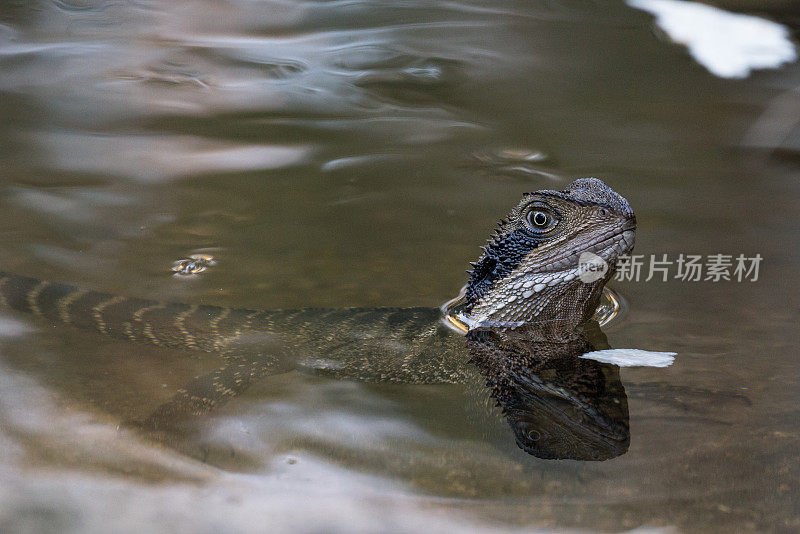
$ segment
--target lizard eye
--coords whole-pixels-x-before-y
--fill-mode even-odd
[[[535,232],[544,232],[554,227],[557,222],[551,213],[541,208],[532,208],[527,215],[527,221],[530,228]]]

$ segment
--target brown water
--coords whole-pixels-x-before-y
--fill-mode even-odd
[[[800,65],[795,64],[737,81],[717,79],[653,31],[652,17],[615,2],[404,2],[332,1],[124,2],[66,0],[0,4],[0,269],[127,295],[251,308],[439,305],[457,292],[491,228],[524,191],[565,186],[574,176],[597,175],[629,199],[638,216],[638,254],[760,254],[764,257],[758,282],[616,282],[631,308],[608,332],[612,346],[678,352],[671,368],[622,368],[630,408],[630,452],[605,463],[539,460],[519,451],[501,423],[476,416],[469,392],[460,386],[367,385],[290,373],[270,378],[211,416],[176,449],[154,445],[117,426],[154,408],[190,377],[217,364],[215,358],[129,344],[4,311],[0,322],[0,532],[375,532],[627,530],[639,527],[681,532],[800,530],[797,296],[799,116]],[[196,253],[211,254],[217,263],[193,278],[172,277],[172,263]],[[792,25],[799,19],[776,1],[771,15]]]

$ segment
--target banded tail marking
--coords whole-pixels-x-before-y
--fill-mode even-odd
[[[218,325],[220,321],[221,321],[229,316],[231,312],[231,308],[224,308],[220,314],[210,321],[210,325],[213,347],[215,351],[219,351],[222,347],[224,342],[220,334]]]
[[[153,325],[149,322],[145,320],[144,315],[150,311],[164,309],[168,306],[163,302],[158,302],[151,305],[148,305],[141,308],[133,314],[133,321],[142,324],[142,332],[145,337],[147,337],[150,342],[156,345],[162,344],[162,340],[153,332]]]
[[[126,300],[126,297],[114,296],[94,306],[91,311],[92,315],[96,322],[97,328],[101,333],[110,333],[103,317],[103,311],[108,307]]]
[[[72,303],[84,296],[89,292],[85,290],[75,290],[60,299],[57,305],[57,317],[66,324],[72,323],[72,317],[70,313],[70,307]]]
[[[194,337],[186,327],[185,322],[187,318],[199,310],[200,306],[196,304],[192,305],[186,310],[178,314],[175,320],[175,326],[183,336],[186,346],[192,348],[198,348]]]
[[[28,294],[26,299],[29,307],[34,314],[39,316],[43,315],[42,310],[38,307],[37,299],[44,289],[45,289],[52,284],[46,281],[40,281]]]
[[[73,286],[0,272],[0,305],[22,312],[33,313],[53,320],[128,340],[187,349],[210,351],[225,350],[229,340],[223,337],[221,330],[235,331],[249,327],[249,322],[258,312],[210,306],[190,305],[118,296],[99,292],[80,289]],[[225,321],[225,329],[221,326],[220,321]]]

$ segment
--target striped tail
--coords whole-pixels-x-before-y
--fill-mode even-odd
[[[211,306],[191,305],[117,296],[99,292],[83,290],[76,287],[0,272],[0,305],[23,312],[31,313],[59,322],[97,331],[123,339],[176,348],[210,351],[221,351],[228,347],[231,340],[240,336],[260,312]]]

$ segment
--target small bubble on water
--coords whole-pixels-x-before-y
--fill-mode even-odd
[[[179,260],[173,263],[172,270],[179,276],[185,276],[196,275],[206,270],[210,267],[216,264],[213,256],[206,254],[194,254],[185,259]]]

